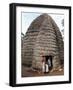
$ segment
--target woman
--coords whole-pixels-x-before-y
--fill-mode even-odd
[[[49,71],[49,67],[47,63],[47,61],[45,65],[46,71],[47,74]]]

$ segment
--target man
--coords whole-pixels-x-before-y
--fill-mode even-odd
[[[50,69],[51,65],[51,61],[49,57],[48,59],[48,69]]]

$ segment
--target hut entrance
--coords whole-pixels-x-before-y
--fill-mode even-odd
[[[45,62],[48,66],[50,71],[53,67],[52,58],[52,56],[45,56]]]

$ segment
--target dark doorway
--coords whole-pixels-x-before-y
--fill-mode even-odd
[[[48,64],[49,68],[50,71],[53,67],[52,58],[51,54],[50,56],[45,56],[45,63]]]

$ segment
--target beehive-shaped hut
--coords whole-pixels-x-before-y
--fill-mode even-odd
[[[33,66],[31,67],[41,69],[42,67],[42,60],[44,56],[46,58],[44,59],[51,57],[52,63],[53,68],[56,68],[63,65],[64,61],[64,48],[62,36],[60,31],[57,25],[53,19],[47,14],[43,14],[41,15],[34,20],[29,27],[27,31],[25,36],[24,37],[23,41],[22,54],[22,64],[24,65]]]

